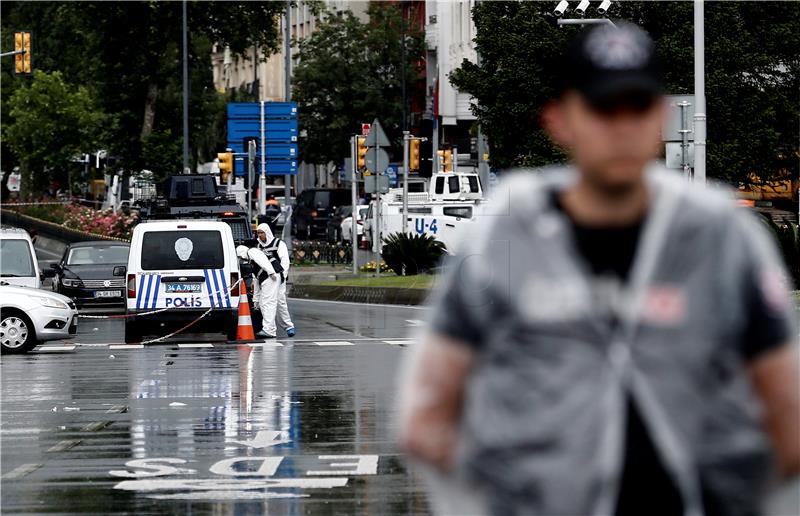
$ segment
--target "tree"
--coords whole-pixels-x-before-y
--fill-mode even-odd
[[[299,64],[293,73],[293,98],[298,102],[301,126],[308,136],[301,140],[301,154],[305,161],[313,163],[339,162],[349,154],[349,137],[360,129],[360,122],[370,122],[377,117],[391,139],[398,143],[401,137],[402,117],[402,48],[401,9],[397,4],[372,2],[368,10],[369,22],[363,23],[349,10],[340,15],[327,13],[312,36],[298,43]],[[416,64],[424,54],[424,35],[417,29],[406,27],[406,84],[410,85],[421,76]]]
[[[747,182],[750,172],[756,172],[764,179],[789,174],[796,178],[798,171],[798,119],[800,115],[797,93],[800,89],[800,4],[773,2],[706,2],[706,86],[708,122],[708,175],[725,180]],[[579,28],[559,27],[550,12],[552,5],[545,2],[481,2],[472,10],[477,29],[476,44],[481,56],[481,66],[466,61],[449,77],[456,87],[474,96],[473,110],[490,140],[492,165],[501,168],[522,165],[538,165],[564,160],[564,155],[550,143],[539,125],[539,110],[554,94],[560,54],[566,40]],[[684,2],[614,2],[609,16],[639,24],[652,34],[666,73],[666,83],[669,93],[693,93],[693,4]]]
[[[161,177],[181,170],[160,168],[180,161],[182,128],[181,17],[181,2],[9,2],[1,3],[4,49],[11,44],[10,36],[15,28],[32,29],[34,34],[34,68],[47,71],[61,70],[66,82],[85,85],[96,97],[110,118],[109,152],[122,158],[119,163],[126,170],[152,169]],[[225,96],[213,89],[210,62],[211,42],[228,45],[234,54],[241,55],[255,44],[268,55],[276,51],[281,40],[278,20],[285,7],[283,2],[211,2],[189,2],[187,9],[190,41],[189,60],[191,91],[189,112],[191,153],[199,159],[209,159],[224,142],[224,134],[218,130],[220,113],[224,113]],[[28,79],[10,75],[13,59],[3,61],[3,99]],[[167,135],[178,140],[176,145],[163,140]],[[172,152],[172,156],[163,156],[158,152]]]
[[[30,85],[18,88],[8,102],[12,122],[3,126],[4,139],[19,158],[22,166],[24,194],[41,191],[52,176],[49,171],[63,171],[73,158],[81,153],[87,146],[96,148],[101,140],[105,117],[87,88],[70,86],[65,82],[61,73],[37,71]]]

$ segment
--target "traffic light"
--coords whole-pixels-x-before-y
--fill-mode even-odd
[[[228,177],[234,173],[234,166],[233,153],[229,152],[224,152],[217,155],[219,161],[220,179],[220,184],[224,185],[228,183]]]
[[[20,75],[28,75],[32,73],[31,40],[31,31],[16,31],[14,37],[14,52],[22,52],[15,55],[15,74]]]
[[[419,170],[420,166],[420,146],[421,142],[420,139],[412,138],[409,143],[410,143],[409,148],[409,171],[415,171]]]
[[[432,155],[433,149],[432,142],[426,140],[420,142],[420,147],[419,152],[420,156],[419,169],[419,176],[425,178],[430,178],[432,175],[433,162]]]
[[[366,152],[367,154],[366,138],[365,136],[357,137],[357,165],[360,170],[366,168]]]
[[[453,171],[453,161],[452,150],[445,150],[440,152],[440,159],[442,164],[442,168],[444,172],[448,172]]]

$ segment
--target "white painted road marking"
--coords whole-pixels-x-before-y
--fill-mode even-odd
[[[139,349],[143,349],[145,345],[141,344],[116,344],[114,345],[110,345],[109,348],[111,350],[124,350]]]
[[[283,343],[275,341],[266,341],[262,343],[254,343],[248,344],[252,347],[283,347],[284,345]]]
[[[291,439],[278,439],[282,433],[281,431],[267,430],[260,430],[253,439],[242,441],[235,440],[231,442],[254,448],[259,448],[257,449],[265,448],[285,443],[291,442]]]
[[[36,351],[41,352],[52,352],[67,351],[71,351],[75,349],[76,345],[54,345],[50,346],[43,346],[36,348]]]
[[[64,440],[60,441],[53,446],[46,451],[48,452],[58,452],[68,450],[78,445],[82,442],[80,439],[74,439],[72,440]]]
[[[407,322],[409,326],[421,326],[425,324],[425,321],[421,320],[413,319],[409,319],[405,321]]]
[[[42,467],[42,464],[32,463],[21,465],[7,473],[2,476],[3,480],[16,479],[21,478],[25,476]]]
[[[351,346],[355,345],[351,342],[347,341],[316,341],[313,343],[319,346]]]
[[[189,348],[210,348],[215,346],[211,343],[180,343],[179,342],[178,347],[182,349]]]
[[[132,491],[152,491],[185,489],[199,491],[219,491],[261,490],[267,488],[327,489],[347,486],[348,477],[310,478],[278,478],[250,479],[233,477],[232,479],[219,478],[203,479],[152,479],[128,480],[120,482],[113,487],[117,489]]]
[[[414,341],[410,339],[405,339],[407,340],[386,340],[382,341],[384,342],[391,345],[409,345],[414,343]]]

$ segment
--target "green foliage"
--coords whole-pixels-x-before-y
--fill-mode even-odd
[[[299,103],[300,125],[309,135],[301,141],[301,152],[306,161],[319,163],[336,162],[349,155],[349,137],[360,130],[360,122],[371,122],[377,117],[391,139],[399,146],[402,124],[402,68],[401,7],[395,3],[371,2],[368,12],[369,22],[362,22],[348,10],[340,15],[327,13],[312,36],[298,43],[299,64],[293,74],[293,99]],[[406,83],[409,87],[420,77],[421,71],[417,65],[424,55],[424,33],[406,24]]]
[[[800,171],[796,156],[798,151],[800,107],[796,97],[800,87],[800,4],[788,2],[706,2],[705,7],[706,53],[706,85],[708,124],[708,175],[733,182],[748,182],[747,175],[754,171],[765,180],[787,174],[796,177]],[[539,125],[539,110],[554,95],[558,60],[565,41],[580,28],[558,27],[549,2],[479,2],[472,12],[477,27],[476,44],[481,56],[481,66],[465,61],[449,78],[456,87],[472,95],[477,102],[473,109],[490,141],[492,166],[502,168],[521,165],[538,165],[564,160],[565,156],[552,146]],[[669,93],[693,93],[693,5],[689,2],[613,2],[609,16],[638,23],[652,34],[665,69]]]
[[[22,28],[33,30],[33,63],[36,70],[62,72],[65,83],[82,85],[98,100],[99,110],[109,116],[111,129],[105,144],[110,153],[121,158],[118,166],[128,171],[152,169],[162,176],[180,170],[182,139],[182,60],[182,2],[7,2],[0,4],[2,19],[2,48],[12,47],[13,30]],[[285,7],[285,2],[209,2],[188,2],[190,97],[190,155],[197,161],[210,160],[225,143],[223,122],[226,97],[213,88],[210,60],[213,41],[229,46],[234,54],[239,54],[256,44],[268,54],[277,50],[281,40],[278,20]],[[2,98],[3,102],[30,79],[12,75],[13,59],[4,59],[2,65]],[[22,158],[5,146],[2,150],[5,164]],[[81,147],[82,153],[98,151],[95,143],[87,141]],[[154,153],[154,146],[172,154],[164,156]],[[175,139],[174,145],[163,141],[168,136]],[[4,104],[3,115],[9,113]]]
[[[4,140],[20,159],[23,173],[23,185],[27,187],[32,177],[34,188],[39,189],[47,185],[49,177],[48,171],[64,167],[85,148],[94,148],[100,142],[105,119],[88,89],[82,86],[75,87],[66,83],[61,73],[37,71],[31,83],[16,90],[8,102],[10,122],[3,125]]]
[[[383,257],[387,265],[398,275],[414,275],[426,272],[437,266],[446,251],[445,245],[432,236],[426,235],[411,235],[404,233],[395,233],[387,236],[384,240]]]

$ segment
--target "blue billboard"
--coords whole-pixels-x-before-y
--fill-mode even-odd
[[[269,175],[297,174],[298,147],[297,142],[298,134],[297,105],[293,102],[263,102],[263,128],[262,124],[262,102],[247,102],[245,103],[228,103],[227,108],[228,119],[227,126],[227,147],[237,154],[234,167],[236,176],[244,176],[246,160],[240,155],[247,153],[246,140],[256,140],[256,174],[261,172],[261,138],[263,129],[265,153],[265,173]]]

